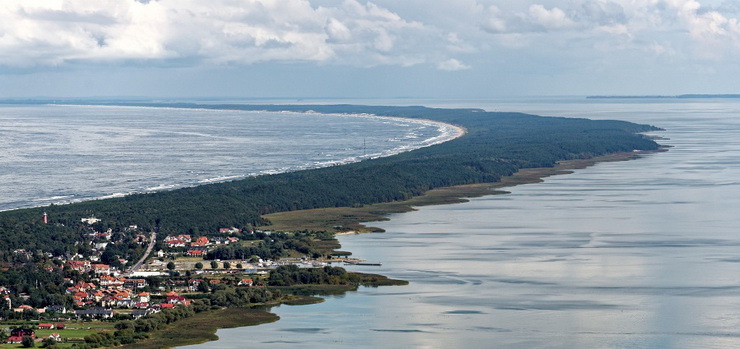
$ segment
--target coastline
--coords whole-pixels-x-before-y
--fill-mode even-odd
[[[269,228],[276,230],[296,230],[309,229],[330,231],[337,235],[348,235],[371,232],[381,232],[383,230],[363,223],[389,220],[386,215],[414,211],[416,206],[442,205],[466,202],[468,198],[509,193],[500,189],[517,185],[541,182],[548,176],[573,173],[573,170],[585,168],[603,162],[625,161],[635,159],[649,154],[667,151],[667,147],[652,151],[640,151],[613,153],[586,159],[576,159],[559,161],[556,166],[550,167],[528,168],[522,169],[510,176],[503,177],[497,182],[472,184],[438,188],[430,190],[421,195],[408,200],[353,207],[326,208],[281,212],[262,215],[273,224]]]
[[[523,169],[513,175],[502,178],[499,182],[446,187],[431,190],[418,197],[398,203],[368,205],[373,207],[375,219],[368,221],[356,221],[357,225],[362,228],[349,231],[335,232],[334,236],[354,235],[369,232],[378,232],[378,228],[366,227],[363,223],[375,221],[390,220],[387,215],[393,213],[399,213],[413,211],[415,206],[445,205],[466,202],[468,198],[510,193],[499,189],[525,184],[539,183],[549,176],[569,174],[574,172],[574,170],[586,168],[604,162],[613,162],[634,160],[650,154],[668,151],[664,146],[658,150],[613,153],[587,159],[562,160],[554,167],[533,168]],[[226,326],[211,324],[209,335],[197,339],[199,343],[218,340],[217,331],[221,328],[255,326],[270,322],[277,321],[281,318],[267,309],[259,317],[272,316],[272,320],[263,322],[248,320],[242,325],[230,323]],[[355,217],[367,217],[352,211],[366,208],[348,208],[344,212]],[[316,210],[303,210],[304,213]],[[298,213],[303,211],[291,211],[291,213]],[[266,215],[272,217],[278,214]],[[345,293],[353,290],[344,290]],[[300,217],[306,217],[302,213]],[[313,304],[309,302],[303,304]]]
[[[100,200],[121,198],[133,195],[163,192],[196,187],[205,185],[229,182],[257,176],[278,174],[323,168],[360,162],[365,160],[389,157],[403,153],[444,143],[464,136],[468,131],[462,126],[429,119],[394,116],[387,116],[369,113],[339,113],[335,112],[295,111],[288,110],[280,111],[265,109],[246,110],[223,108],[193,108],[181,106],[161,106],[141,105],[107,104],[51,103],[44,103],[43,105],[59,107],[108,108],[117,108],[165,110],[190,110],[208,112],[224,112],[286,114],[303,114],[336,117],[347,117],[371,119],[436,127],[439,134],[433,137],[419,140],[404,146],[398,146],[373,154],[353,156],[318,162],[313,164],[265,170],[251,174],[236,175],[228,174],[219,175],[215,177],[202,178],[193,183],[187,184],[165,183],[145,188],[129,188],[96,196],[81,196],[77,193],[63,195],[47,198],[30,199],[28,204],[0,209],[0,212],[37,208],[52,205],[63,205]]]

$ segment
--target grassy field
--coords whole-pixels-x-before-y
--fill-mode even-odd
[[[109,322],[91,321],[93,322],[74,322],[64,321],[66,328],[61,330],[55,329],[45,330],[47,329],[39,329],[35,330],[36,338],[40,339],[48,336],[53,333],[59,333],[63,340],[70,341],[66,343],[59,343],[60,347],[65,348],[69,347],[76,342],[83,342],[84,337],[95,333],[114,330],[115,323]],[[22,325],[21,323],[0,323],[0,328],[10,328]],[[0,344],[0,349],[13,348],[21,348],[21,344]],[[27,322],[25,326],[36,326],[37,322]],[[50,322],[55,324],[59,322]]]
[[[228,308],[220,310],[205,312],[177,322],[162,330],[152,333],[149,340],[119,347],[123,349],[150,349],[167,348],[201,343],[218,339],[215,333],[217,329],[255,325],[277,321],[280,317],[264,310],[241,308]]]
[[[361,222],[368,222],[388,220],[387,215],[412,211],[414,206],[440,205],[465,202],[469,197],[507,193],[497,189],[523,184],[540,182],[543,178],[554,175],[570,173],[574,169],[584,168],[599,162],[620,161],[632,159],[638,154],[632,153],[617,153],[588,159],[561,161],[557,166],[549,168],[539,168],[523,169],[511,176],[505,177],[500,181],[495,183],[485,183],[441,188],[428,191],[423,195],[404,201],[367,205],[360,207],[342,207],[280,212],[263,216],[272,223],[269,229],[279,231],[293,231],[306,229],[320,231],[328,231],[339,233],[351,231],[361,233],[367,232],[382,231],[381,229],[365,225]]]

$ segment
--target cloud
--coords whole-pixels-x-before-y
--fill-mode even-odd
[[[696,0],[602,0],[596,1],[579,0],[575,1],[548,1],[548,6],[535,2],[526,1],[504,6],[499,3],[489,6],[480,22],[481,29],[490,34],[495,34],[494,41],[503,47],[522,49],[540,47],[575,52],[579,50],[620,51],[642,52],[652,55],[685,55],[687,59],[695,58],[706,59],[736,59],[740,54],[740,24],[738,17],[740,6],[735,2],[724,2],[713,7]]]
[[[529,6],[528,15],[530,22],[549,30],[553,30],[564,29],[573,27],[574,23],[565,13],[564,11],[556,7],[551,9],[546,9],[543,5],[536,4]]]
[[[437,64],[437,69],[439,70],[450,71],[455,71],[466,70],[472,68],[469,66],[464,64],[458,60],[456,59],[447,59],[449,60],[442,61]]]
[[[549,64],[557,61],[601,65],[629,56],[635,59],[720,61],[735,62],[740,54],[740,6],[737,1],[669,0],[530,0],[514,1],[492,0],[251,0],[112,0],[84,1],[62,0],[48,1],[0,0],[0,66],[4,69],[46,69],[71,65],[188,67],[233,66],[239,67],[263,63],[304,63],[317,66],[337,65],[353,67],[399,66],[403,67],[421,65],[429,69],[454,71],[484,68],[487,63],[491,71],[505,63],[514,66],[525,56],[534,63]],[[462,62],[476,62],[473,68]]]
[[[13,66],[61,65],[72,62],[109,63],[132,61],[185,61],[222,64],[248,64],[270,61],[330,62],[362,66],[381,64],[407,65],[427,61],[428,51],[419,51],[419,45],[433,43],[427,27],[420,23],[406,20],[390,10],[370,2],[362,3],[356,0],[346,0],[328,5],[315,5],[307,0],[265,0],[241,1],[217,0],[205,2],[193,0],[161,0],[157,1],[105,0],[93,2],[62,1],[30,3],[22,0],[7,0],[0,3],[0,65]]]

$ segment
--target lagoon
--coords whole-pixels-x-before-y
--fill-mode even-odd
[[[342,246],[357,257],[383,263],[382,267],[352,267],[411,281],[409,286],[368,288],[329,298],[324,303],[305,306],[281,306],[272,309],[282,318],[278,322],[252,327],[218,330],[220,340],[186,348],[241,348],[249,345],[262,348],[325,347],[334,348],[433,348],[456,347],[483,348],[611,348],[740,347],[740,180],[740,101],[719,99],[598,101],[570,98],[503,101],[438,101],[430,106],[471,106],[494,110],[531,112],[536,114],[624,120],[651,124],[667,129],[655,135],[667,138],[660,143],[671,145],[671,150],[625,162],[603,163],[571,174],[546,178],[544,182],[513,187],[510,194],[481,197],[462,204],[424,207],[415,212],[393,215],[390,221],[372,223],[388,232],[341,237]]]

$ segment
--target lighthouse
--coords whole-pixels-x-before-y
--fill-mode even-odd
[[[46,212],[43,213],[43,218],[44,224],[48,224],[48,216]]]

